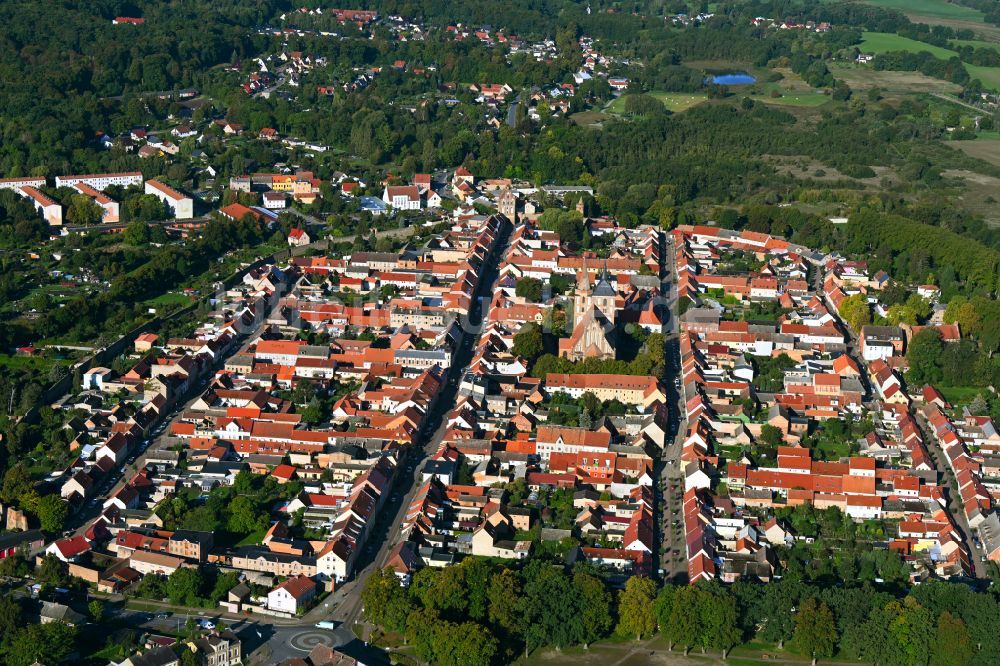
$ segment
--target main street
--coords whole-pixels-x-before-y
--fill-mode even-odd
[[[486,261],[461,339],[446,377],[447,381],[426,419],[417,439],[418,445],[401,464],[390,499],[382,510],[367,540],[369,544],[358,559],[352,578],[337,589],[326,601],[303,616],[301,625],[312,625],[321,620],[339,622],[338,633],[343,637],[343,628],[350,629],[359,619],[363,609],[360,594],[369,575],[386,564],[390,550],[399,541],[401,526],[407,510],[421,485],[419,471],[424,461],[439,448],[447,429],[446,416],[454,405],[461,377],[471,363],[482,323],[486,318],[494,284],[498,277],[499,258],[504,254],[511,231],[510,224],[504,223],[499,230],[492,255]]]
[[[152,432],[139,446],[139,450],[113,470],[95,495],[68,522],[67,533],[82,535],[92,520],[101,514],[103,507],[102,500],[112,496],[130,479],[145,466],[150,452],[170,445],[169,431],[170,427],[190,405],[200,398],[215,371],[222,368],[228,358],[253,344],[264,331],[267,318],[284,291],[279,289],[269,300],[265,309],[255,317],[253,326],[233,348],[233,353],[216,358],[211,368],[192,385],[178,403],[160,420],[160,424]]]
[[[681,375],[679,339],[679,320],[676,260],[672,237],[666,233],[664,245],[663,260],[667,275],[662,284],[662,291],[668,305],[667,330],[665,336],[666,377],[665,390],[668,399],[669,423],[660,461],[658,462],[661,493],[659,535],[659,564],[664,580],[682,581],[687,575],[685,544],[683,530],[683,471],[680,466],[680,457],[684,434],[686,430],[685,405]]]

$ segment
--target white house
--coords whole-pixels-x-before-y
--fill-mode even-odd
[[[273,191],[263,192],[263,201],[265,209],[278,210],[285,209],[287,205],[285,194],[282,192]]]
[[[57,188],[66,187],[72,187],[77,184],[84,183],[98,190],[102,191],[112,184],[127,188],[134,185],[143,185],[143,176],[141,172],[126,172],[120,173],[92,174],[69,176],[56,176],[55,183]]]
[[[146,182],[145,187],[145,194],[152,194],[167,204],[176,219],[189,219],[193,217],[193,200],[162,182],[157,180],[151,180]]]
[[[110,369],[102,367],[95,367],[90,369],[82,375],[82,389],[95,389],[103,392],[103,384],[104,380],[109,379],[112,372]]]
[[[317,595],[317,586],[314,580],[308,576],[301,575],[288,579],[278,585],[267,594],[267,609],[294,614],[305,607],[308,601]]]
[[[384,191],[382,199],[387,204],[398,210],[419,210],[421,206],[421,199],[418,187],[414,185],[407,186],[387,186]]]

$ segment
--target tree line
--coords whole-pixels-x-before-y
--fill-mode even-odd
[[[742,580],[730,585],[712,581],[690,586],[662,585],[642,576],[631,576],[620,590],[609,585],[602,572],[582,563],[571,568],[534,558],[522,567],[471,556],[459,564],[442,569],[419,569],[406,588],[391,568],[375,572],[366,580],[362,593],[365,618],[392,638],[408,645],[422,663],[486,665],[506,663],[538,649],[584,646],[605,638],[645,640],[660,635],[671,650],[721,652],[724,657],[734,648],[755,640],[812,659],[835,657],[888,666],[959,666],[997,663],[1000,647],[993,625],[999,607],[996,594],[977,592],[964,585],[930,581],[905,591],[888,591],[872,584],[809,582],[790,576],[766,585]]]

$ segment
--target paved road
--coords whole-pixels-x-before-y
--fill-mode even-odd
[[[660,539],[659,568],[663,569],[663,578],[684,583],[687,573],[685,548],[686,544],[683,531],[683,471],[680,466],[680,458],[686,425],[682,388],[675,381],[680,375],[679,324],[676,261],[672,237],[666,234],[663,255],[668,278],[663,284],[663,292],[668,304],[667,332],[665,336],[667,367],[666,389],[670,411],[670,424],[661,457],[659,478],[662,490],[662,508],[660,522]]]
[[[970,576],[977,578],[990,579],[986,567],[983,563],[984,554],[980,547],[972,540],[973,531],[969,524],[962,504],[957,482],[937,439],[919,410],[913,409],[914,417],[922,432],[923,438],[933,463],[947,500],[947,509],[954,519],[957,527],[961,541],[970,557]]]
[[[400,539],[400,527],[409,506],[421,484],[419,470],[424,460],[435,452],[440,445],[447,430],[446,416],[454,404],[460,379],[471,361],[479,335],[478,324],[484,321],[494,285],[498,276],[498,260],[504,254],[511,230],[510,224],[504,224],[496,242],[496,250],[487,262],[469,318],[473,325],[464,334],[454,357],[446,385],[438,397],[426,421],[430,426],[420,434],[427,437],[420,448],[415,449],[404,462],[396,481],[396,490],[380,513],[374,529],[368,538],[368,544],[378,544],[377,550],[370,545],[360,559],[352,579],[342,585],[331,597],[332,612],[319,607],[303,616],[303,624],[313,624],[320,620],[332,620],[348,628],[358,621],[362,610],[360,593],[368,576],[379,567],[384,566],[390,550]]]
[[[83,509],[66,523],[74,533],[82,535],[92,520],[102,513],[104,499],[113,495],[139,470],[145,467],[149,451],[156,450],[164,445],[171,424],[201,396],[215,371],[223,367],[227,359],[257,340],[263,332],[266,320],[280,296],[280,292],[270,302],[268,308],[256,320],[253,328],[234,349],[233,354],[218,358],[213,365],[199,381],[189,389],[183,402],[178,403],[166,416],[147,439],[141,444],[139,453],[135,459],[117,467],[109,478],[110,486],[102,485],[97,493],[85,504]]]

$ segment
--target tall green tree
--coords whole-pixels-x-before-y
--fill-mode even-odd
[[[654,610],[654,602],[657,594],[655,582],[643,576],[634,576],[628,579],[625,589],[621,593],[619,599],[619,621],[617,631],[621,636],[634,636],[638,640],[653,633],[656,629],[657,622]]]
[[[837,633],[836,624],[832,613],[826,604],[811,597],[804,600],[795,617],[795,629],[791,644],[794,650],[805,656],[810,657],[814,666],[818,658],[824,658],[832,656],[837,643]]]
[[[573,577],[573,585],[579,594],[581,602],[581,618],[584,630],[584,637],[583,641],[585,646],[607,635],[614,625],[610,607],[611,601],[611,595],[600,578],[583,572],[576,572]]]

